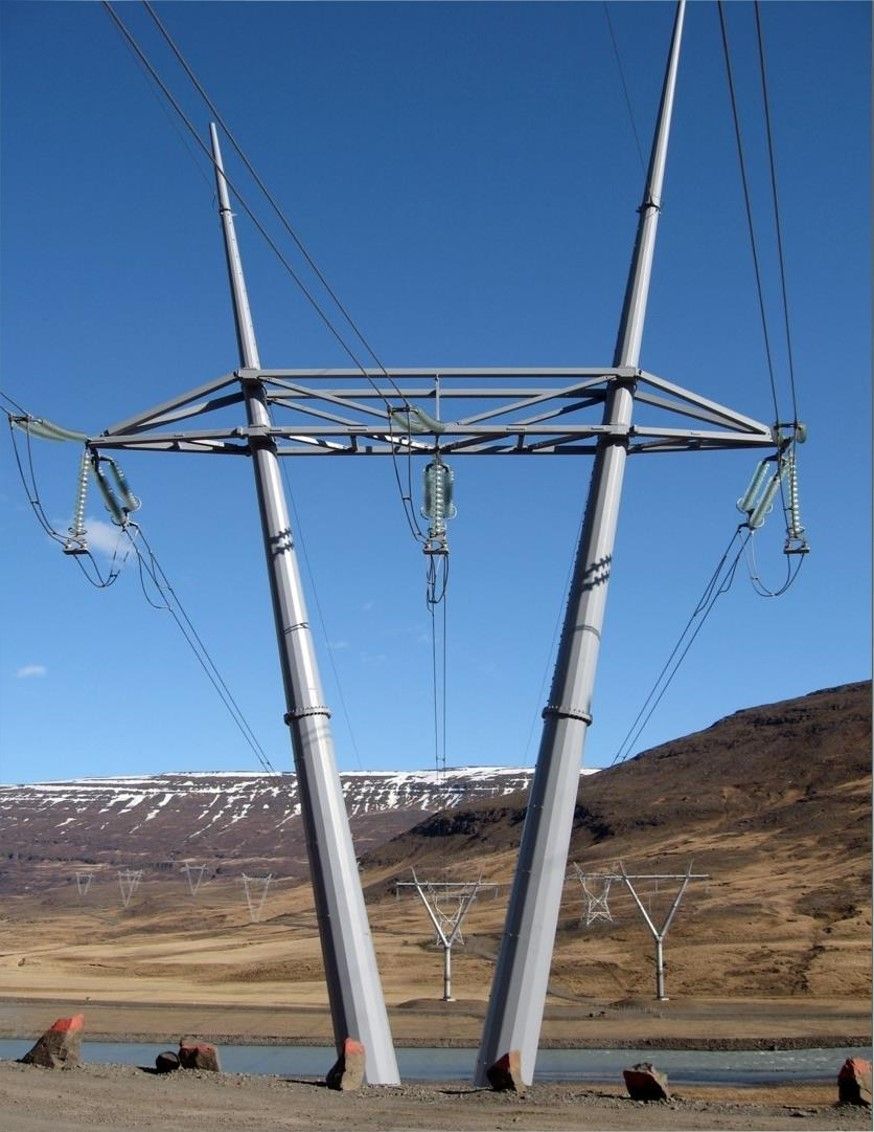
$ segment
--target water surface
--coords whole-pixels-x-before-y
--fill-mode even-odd
[[[834,1082],[846,1057],[872,1057],[869,1048],[843,1048],[761,1051],[720,1051],[625,1049],[541,1049],[535,1069],[535,1082],[590,1082],[621,1079],[622,1069],[641,1061],[650,1061],[667,1074],[672,1084],[710,1083],[746,1086],[803,1080]],[[333,1063],[333,1049],[323,1046],[263,1046],[222,1044],[219,1048],[222,1068],[226,1072],[301,1077],[323,1077]],[[401,1078],[406,1081],[472,1080],[476,1056],[475,1049],[402,1047],[396,1049]],[[165,1049],[176,1049],[172,1043],[83,1041],[82,1061],[154,1067],[156,1056]],[[31,1040],[1,1039],[0,1059],[20,1059],[33,1044]]]

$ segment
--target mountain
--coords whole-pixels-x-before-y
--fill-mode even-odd
[[[205,863],[211,874],[244,868],[264,869],[296,879],[308,874],[296,775],[292,774],[193,773],[64,781],[0,787],[0,890],[14,891],[25,884],[32,887],[70,878],[72,868],[98,866],[163,869],[189,858]],[[492,799],[527,789],[532,772],[522,768],[471,767],[419,772],[353,772],[340,775],[357,853],[362,853],[435,813],[472,800]]]
[[[703,731],[669,742],[580,782],[569,859],[591,877],[587,883],[594,896],[602,894],[607,876],[618,877],[620,861],[630,873],[674,875],[675,880],[641,880],[637,886],[654,921],[664,917],[688,867],[710,879],[692,883],[670,932],[673,989],[694,988],[698,993],[870,994],[872,798],[871,761],[871,682],[862,682],[737,712]],[[402,873],[412,862],[421,876],[459,859],[488,880],[505,881],[510,878],[525,816],[526,796],[520,794],[467,803],[430,818],[370,853],[363,863],[383,878]],[[569,874],[553,966],[553,985],[571,994],[598,985],[604,994],[633,982],[645,991],[653,975],[633,956],[647,931],[623,881],[609,881],[610,921],[596,919],[581,935],[580,922],[590,904],[573,872]],[[495,952],[499,922],[478,941],[485,953]],[[375,881],[369,899],[379,901],[387,883]]]
[[[653,940],[618,871],[622,861],[654,923],[663,922],[688,867],[704,876],[689,883],[666,943],[668,991],[672,996],[818,996],[866,1002],[871,989],[871,684],[867,681],[740,711],[697,732],[580,779],[569,859],[587,874],[588,898],[572,867],[567,874],[549,986],[553,1003],[651,997]],[[323,985],[306,861],[294,775],[177,774],[0,787],[0,890],[5,894],[5,959],[12,985],[27,988],[31,977],[105,981],[106,994],[126,995],[131,980],[174,973],[182,1001],[220,984],[232,998],[243,984],[275,989],[289,979],[307,996]],[[423,881],[482,879],[487,884],[469,913],[456,966],[460,997],[480,999],[491,978],[522,829],[531,771],[465,767],[447,772],[345,774],[341,776],[384,979],[400,1002],[432,967],[428,916],[396,879],[409,880],[412,866]],[[276,878],[256,925],[242,897],[240,872]],[[178,872],[187,858],[208,869],[196,900]],[[142,885],[128,906],[121,887],[124,868],[143,869]],[[94,872],[94,887],[82,896],[74,874],[82,868]],[[610,913],[586,923],[595,896]]]

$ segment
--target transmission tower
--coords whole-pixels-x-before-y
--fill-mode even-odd
[[[84,442],[92,457],[112,449],[249,456],[254,470],[291,739],[298,780],[337,1053],[351,1036],[365,1046],[368,1083],[397,1084],[397,1066],[348,823],[279,469],[279,456],[415,456],[442,465],[455,456],[515,455],[536,456],[594,454],[594,463],[523,833],[476,1069],[476,1081],[485,1085],[489,1068],[512,1050],[520,1054],[522,1081],[532,1081],[566,869],[581,760],[588,728],[626,464],[629,455],[702,450],[771,449],[778,479],[804,435],[801,422],[767,425],[640,368],[640,359],[686,3],[678,0],[665,77],[612,365],[591,367],[453,368],[263,369],[260,363],[216,128],[211,127],[213,157],[239,350],[240,367],[120,422]],[[180,422],[236,406],[245,407],[245,423],[221,421],[196,430],[179,429]],[[767,493],[748,514],[750,530],[763,514]],[[441,532],[435,528],[430,551],[442,551]],[[642,405],[650,419],[633,418]]]
[[[412,869],[413,882],[396,882],[396,892],[404,888],[413,888],[423,903],[434,928],[438,945],[443,949],[443,1001],[450,1002],[455,1001],[452,995],[451,976],[451,957],[453,945],[463,945],[462,925],[465,917],[480,893],[486,890],[495,890],[497,886],[484,883],[481,878],[473,882],[420,880]]]
[[[118,878],[122,901],[124,908],[128,907],[135,891],[139,884],[143,874],[143,870],[136,870],[127,868],[118,871]]]
[[[205,864],[194,864],[189,861],[185,861],[181,870],[186,876],[189,889],[191,896],[195,897],[201,884],[206,866]]]
[[[671,925],[688,886],[692,880],[710,880],[709,874],[693,874],[690,863],[686,872],[681,874],[628,874],[620,861],[620,873],[615,879],[623,881],[631,894],[655,942],[656,1000],[667,1001],[668,997],[665,991],[665,976],[664,943]],[[634,886],[634,881],[649,881],[657,885],[661,882],[679,882],[679,887],[666,915],[660,924],[657,923],[651,907],[647,910]]]
[[[259,922],[272,878],[272,873],[261,877],[251,877],[243,873],[242,878],[251,923]]]
[[[575,862],[574,868],[583,891],[584,899],[584,907],[581,917],[581,924],[588,927],[597,920],[602,920],[610,923],[614,922],[613,916],[610,910],[608,900],[611,885],[616,878],[612,874],[596,873],[584,873]]]
[[[76,870],[75,875],[78,897],[83,898],[88,894],[94,875],[93,870]]]

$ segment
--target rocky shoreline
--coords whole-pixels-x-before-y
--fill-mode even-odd
[[[593,1038],[567,1039],[542,1039],[539,1044],[542,1049],[627,1049],[717,1051],[766,1051],[870,1047],[871,1035],[843,1035],[729,1038],[623,1038],[598,1040]],[[333,1041],[325,1038],[255,1034],[199,1032],[201,1037],[218,1045],[312,1047],[333,1048]],[[478,1041],[436,1035],[428,1038],[409,1037],[394,1043],[397,1048],[420,1048],[477,1049]],[[161,1043],[168,1040],[167,1032],[103,1032],[89,1030],[84,1040],[99,1042]],[[32,1040],[33,1034],[3,1035],[13,1040]]]

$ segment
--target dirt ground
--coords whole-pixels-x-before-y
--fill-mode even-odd
[[[637,1104],[621,1094],[619,1087],[547,1085],[533,1087],[525,1096],[493,1092],[455,1083],[365,1089],[356,1095],[330,1092],[319,1081],[182,1071],[161,1077],[130,1066],[87,1066],[68,1071],[47,1070],[0,1061],[0,1104],[5,1132],[89,1132],[98,1127],[120,1132],[143,1129],[188,1132],[193,1128],[240,1130],[321,1129],[387,1130],[416,1129],[499,1130],[629,1130],[677,1130],[748,1129],[854,1130],[870,1127],[870,1111],[835,1105],[833,1089],[809,1086],[748,1090],[740,1101],[708,1088],[685,1088],[666,1104]]]
[[[268,920],[251,924],[246,911],[222,896],[166,907],[157,881],[138,906],[119,910],[111,885],[90,895],[91,905],[40,896],[9,899],[0,912],[0,1037],[34,1039],[57,1018],[85,1013],[85,1040],[146,1040],[170,1049],[184,1034],[221,1043],[333,1044],[318,940],[306,890],[294,889],[279,896]],[[131,1067],[90,1065],[59,1073],[0,1061],[0,1129],[4,1132],[74,1132],[139,1129],[346,1129],[568,1130],[853,1129],[870,1128],[870,1112],[837,1107],[837,1084],[744,1089],[682,1086],[671,1104],[637,1105],[626,1096],[621,1082],[537,1085],[524,1097],[476,1089],[464,1082],[367,1089],[356,1095],[332,1094],[317,1080],[187,1072],[161,1076]],[[670,1002],[655,1002],[647,977],[638,988],[610,963],[612,942],[604,939],[596,963],[557,959],[542,1029],[542,1046],[716,1049],[870,1045],[871,1012],[866,980],[855,977],[861,946],[832,956],[839,993],[743,994],[730,982],[715,995],[684,993],[678,969],[673,968]],[[418,908],[392,899],[370,910],[394,1041],[400,1045],[479,1045],[494,955],[479,943],[499,930],[500,904],[484,902],[454,969],[455,1003],[441,1003],[440,955],[427,946],[428,929]],[[727,959],[711,945],[694,960],[700,986],[709,961],[740,969],[747,960],[740,950]],[[629,952],[641,966],[642,940]],[[326,1048],[326,1070],[334,1058]]]
[[[524,1097],[476,1089],[464,1082],[365,1089],[358,1095],[330,1093],[320,1080],[182,1071],[166,1076],[128,1066],[88,1065],[69,1071],[52,1071],[0,1061],[0,1124],[5,1132],[91,1132],[93,1128],[191,1131],[193,1127],[236,1130],[335,1129],[580,1130],[678,1130],[869,1129],[871,1112],[837,1105],[837,1085],[799,1084],[749,1088],[681,1086],[669,1104],[643,1105],[630,1101],[621,1082],[535,1085]],[[870,1042],[870,1016],[864,1001],[772,1000],[671,1002],[654,1011],[651,1004],[630,1000],[594,1011],[551,1004],[542,1045],[731,1048],[783,1048],[833,1044],[850,1045]],[[170,1046],[184,1033],[220,1042],[330,1044],[328,1011],[321,1005],[277,1006],[248,1004],[86,1001],[34,995],[20,999],[0,999],[0,1037],[35,1037],[57,1017],[85,1010],[87,1039],[152,1040]],[[477,1000],[447,1004],[420,998],[390,1010],[392,1029],[398,1045],[476,1045],[485,1004]],[[326,1048],[326,1069],[334,1053]]]

